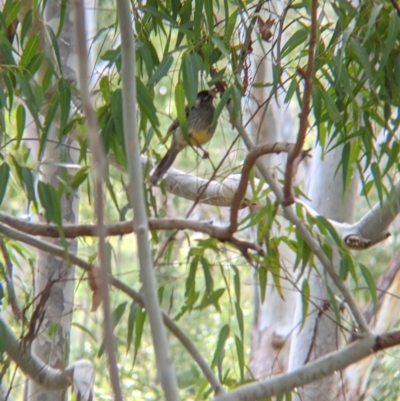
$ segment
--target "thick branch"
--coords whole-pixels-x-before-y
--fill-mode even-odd
[[[256,244],[241,240],[232,236],[227,236],[227,228],[213,225],[212,222],[206,222],[178,218],[174,219],[149,219],[149,230],[190,230],[206,234],[221,241],[226,241],[231,243],[241,249],[244,248],[251,249],[259,253],[261,252],[261,247]],[[60,237],[59,228],[53,224],[31,223],[11,216],[3,212],[0,212],[0,222],[5,224],[27,234],[37,236],[44,236],[56,238]],[[65,238],[74,238],[82,236],[97,236],[97,231],[96,226],[89,224],[83,224],[79,225],[63,225],[63,233]],[[111,236],[117,236],[134,233],[133,220],[126,221],[105,226],[106,235]]]
[[[264,399],[291,391],[296,387],[300,387],[341,370],[354,363],[378,351],[400,344],[400,330],[382,335],[374,335],[370,334],[363,338],[338,351],[328,354],[321,358],[289,373],[283,375],[279,375],[271,379],[248,385],[239,388],[231,392],[215,398],[215,401],[255,401]]]
[[[23,342],[19,341],[4,320],[0,316],[0,323],[2,335],[5,337],[5,350],[10,357],[24,373],[36,382],[48,389],[52,390],[67,389],[72,383],[72,377],[73,371],[67,368],[65,371],[54,369],[42,362],[30,353],[26,346]]]
[[[400,179],[394,185],[390,192],[388,197],[383,200],[382,204],[378,202],[366,215],[353,225],[343,228],[348,228],[349,234],[344,237],[354,236],[359,237],[361,241],[366,239],[369,241],[367,248],[385,239],[390,235],[387,230],[389,226],[400,212]],[[347,243],[346,238],[345,241]]]
[[[317,14],[318,0],[312,0],[311,11],[311,30],[308,53],[308,62],[307,69],[304,75],[304,92],[302,109],[300,115],[300,126],[295,146],[288,156],[285,174],[284,191],[284,197],[283,204],[286,206],[291,205],[295,201],[292,189],[292,183],[294,172],[294,164],[296,159],[300,154],[303,147],[308,127],[308,118],[311,108],[312,79],[314,67],[314,52],[316,43],[317,31]]]

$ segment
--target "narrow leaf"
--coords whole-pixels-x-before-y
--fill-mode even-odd
[[[373,304],[374,309],[374,313],[376,313],[378,308],[378,301],[377,290],[376,286],[375,281],[370,271],[366,266],[361,263],[359,264],[360,266],[361,272],[367,284],[371,297]]]
[[[137,303],[133,302],[132,301],[130,308],[128,320],[127,340],[127,352],[128,354],[131,345],[133,336],[135,321],[138,309],[138,307]]]
[[[9,177],[10,169],[8,164],[7,163],[3,163],[0,167],[0,206],[4,198],[7,188]]]
[[[221,329],[219,333],[216,350],[215,350],[213,359],[211,365],[212,367],[216,366],[221,356],[222,356],[226,340],[228,339],[230,329],[228,323],[221,328]]]

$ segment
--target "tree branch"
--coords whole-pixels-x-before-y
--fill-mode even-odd
[[[82,107],[86,120],[89,144],[94,160],[94,166],[93,173],[94,177],[95,199],[96,228],[98,236],[98,254],[100,267],[101,283],[101,291],[104,320],[104,330],[105,346],[108,359],[108,368],[110,375],[110,379],[114,395],[116,401],[123,401],[115,351],[115,344],[113,330],[109,292],[108,272],[110,271],[108,264],[108,259],[106,253],[106,235],[104,219],[104,204],[103,185],[105,170],[105,154],[100,139],[96,116],[91,102],[88,84],[88,66],[87,64],[88,54],[86,46],[86,39],[85,14],[83,4],[83,0],[73,0],[76,27],[75,28],[75,41],[77,54],[78,74],[78,85],[81,93]]]
[[[190,230],[203,233],[224,242],[229,242],[241,249],[245,248],[254,250],[258,253],[262,252],[262,248],[257,244],[252,243],[227,235],[226,227],[218,226],[214,225],[210,222],[176,218],[174,219],[149,219],[148,221],[150,230]],[[31,223],[11,216],[3,212],[0,212],[0,222],[27,234],[37,236],[43,236],[57,238],[60,236],[58,227],[53,224]],[[63,233],[66,238],[74,238],[82,236],[97,236],[96,226],[92,224],[82,224],[80,225],[63,225]],[[119,236],[134,233],[133,220],[128,221],[105,225],[106,236]]]
[[[266,154],[286,152],[290,154],[293,150],[295,145],[290,143],[280,143],[279,142],[272,144],[265,144],[256,146],[248,152],[243,165],[241,173],[241,177],[234,196],[232,202],[230,213],[230,222],[229,231],[232,233],[236,232],[238,227],[238,212],[242,205],[242,201],[247,189],[250,172],[259,157]]]
[[[24,342],[18,340],[12,331],[0,315],[0,326],[2,335],[6,338],[2,340],[5,344],[5,350],[10,357],[25,374],[44,387],[52,390],[67,389],[72,383],[72,378],[73,370],[68,368],[64,371],[52,368],[49,365],[45,364],[33,355],[29,351]]]
[[[289,373],[279,375],[271,379],[243,386],[229,393],[216,397],[214,401],[254,401],[261,400],[291,391],[295,388],[308,384],[342,369],[378,351],[400,344],[400,330],[380,335],[369,334],[365,337],[351,344],[339,351],[336,351],[326,355],[319,359]]]
[[[296,143],[291,153],[289,153],[286,166],[284,188],[284,196],[283,205],[288,206],[294,203],[295,199],[292,190],[292,183],[294,172],[294,163],[300,154],[303,147],[308,127],[308,119],[311,109],[312,78],[314,67],[314,56],[317,33],[317,14],[318,0],[312,0],[311,11],[311,30],[308,53],[308,63],[306,72],[304,74],[304,92],[302,109],[300,115],[300,125]]]

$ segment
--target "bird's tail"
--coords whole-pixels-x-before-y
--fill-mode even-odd
[[[173,163],[177,156],[182,149],[178,146],[172,144],[170,148],[151,174],[150,179],[150,184],[154,186],[158,184],[159,182],[164,176]]]

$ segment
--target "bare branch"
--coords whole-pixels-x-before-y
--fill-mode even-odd
[[[295,145],[290,143],[277,143],[272,144],[265,144],[257,146],[250,150],[247,155],[242,168],[240,181],[232,201],[230,216],[230,224],[229,231],[232,233],[236,232],[238,227],[238,212],[241,207],[242,201],[247,189],[250,172],[256,161],[259,157],[266,154],[286,152],[288,153],[292,153]]]
[[[94,159],[94,177],[95,199],[96,227],[98,235],[98,253],[101,275],[101,292],[104,317],[104,328],[105,344],[108,360],[108,367],[110,375],[110,379],[114,395],[116,401],[123,401],[117,365],[117,359],[115,353],[115,345],[113,331],[113,324],[111,316],[111,309],[109,295],[108,271],[110,271],[106,254],[106,235],[104,219],[104,206],[103,185],[105,169],[105,154],[100,139],[96,116],[91,102],[88,84],[88,66],[87,64],[88,54],[86,46],[86,39],[85,14],[83,4],[83,0],[73,0],[76,27],[75,28],[75,41],[77,54],[78,74],[78,83],[81,95],[82,105],[83,110],[86,120],[90,148]]]
[[[243,386],[231,392],[215,398],[215,401],[255,401],[264,399],[291,391],[295,388],[315,381],[321,378],[343,369],[352,364],[378,351],[400,344],[400,330],[382,335],[375,335],[369,334],[339,351],[336,351],[326,355],[319,359],[289,373],[277,376],[271,379]]]
[[[25,374],[41,385],[46,388],[55,390],[68,388],[72,383],[72,371],[68,368],[64,371],[52,368],[48,365],[45,364],[33,355],[32,355],[24,342],[19,341],[0,315],[0,324],[2,335],[5,335],[5,350],[10,357]]]
[[[304,92],[302,108],[300,115],[300,126],[295,146],[288,156],[285,174],[284,191],[284,196],[283,205],[288,206],[294,203],[295,199],[292,190],[292,184],[294,173],[294,163],[300,154],[303,147],[308,127],[308,118],[311,108],[312,79],[314,67],[314,55],[317,33],[317,14],[318,0],[312,0],[311,11],[311,30],[308,53],[308,62],[307,69],[303,76],[304,80]]]
[[[262,252],[261,247],[257,244],[247,242],[236,238],[227,234],[226,227],[217,226],[210,222],[176,218],[174,219],[149,219],[149,230],[190,230],[203,233],[224,242],[229,242],[241,249],[245,248],[253,250],[258,253]],[[53,224],[31,223],[11,216],[3,212],[0,212],[0,222],[5,224],[27,234],[37,236],[44,236],[56,238],[60,237],[59,228]],[[63,225],[63,233],[66,238],[74,238],[82,236],[97,236],[97,231],[96,226],[89,224],[84,224],[80,225]],[[111,236],[117,236],[134,233],[133,220],[128,221],[113,224],[105,225],[106,235]]]

